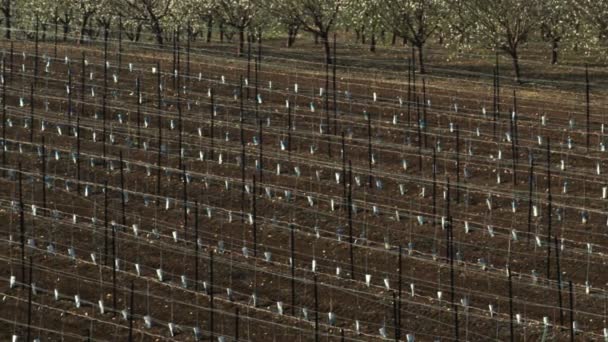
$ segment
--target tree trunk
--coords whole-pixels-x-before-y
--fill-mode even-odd
[[[211,42],[213,29],[213,17],[211,16],[210,15],[207,21],[207,29],[206,42],[209,43]]]
[[[370,43],[370,52],[376,52],[376,38],[375,33],[372,33]]]
[[[288,48],[292,47],[295,42],[298,32],[298,27],[294,25],[290,25],[288,33],[287,46]]]
[[[155,37],[157,44],[162,47],[164,44],[163,33],[162,29],[158,23],[154,23],[152,27]]]
[[[517,50],[517,48],[514,48],[510,53],[512,59],[515,75],[515,79],[517,83],[522,83],[521,80],[521,73],[520,69],[519,58]]]
[[[425,74],[426,72],[425,68],[424,59],[423,49],[424,45],[423,43],[418,43],[420,44],[416,44],[417,50],[418,48],[419,66],[419,73],[421,74]]]
[[[396,45],[397,35],[394,31],[392,34],[391,43],[392,46]]]
[[[322,34],[322,41],[324,46],[325,62],[328,64],[332,64],[331,53],[330,42],[328,37],[329,37],[327,32],[326,32]]]
[[[83,44],[84,42],[84,37],[86,33],[87,29],[88,19],[89,21],[89,16],[84,14],[81,26],[80,33],[79,44]],[[89,35],[90,37],[90,34]],[[64,36],[65,38],[65,35]]]
[[[220,42],[223,43],[224,41],[224,33],[225,35],[224,29],[224,25],[223,21],[220,21],[219,25],[220,37]]]
[[[67,40],[67,35],[69,32],[70,28],[69,21],[66,20],[63,25],[63,41],[66,42]]]
[[[11,39],[11,19],[12,15],[11,10],[11,1],[4,1],[4,9],[3,7],[5,26],[5,35],[6,39]]]
[[[239,30],[239,42],[237,50],[237,55],[238,57],[242,57],[243,55],[245,39],[245,29],[242,27],[241,27],[237,30]]]
[[[559,43],[559,39],[554,38],[553,40],[552,38],[552,49],[551,60],[551,64],[557,64],[558,60],[558,53]]]

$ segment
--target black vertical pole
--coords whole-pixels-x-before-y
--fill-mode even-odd
[[[213,250],[211,247],[209,250],[209,275],[210,281],[209,294],[210,314],[209,325],[210,337],[210,341],[212,341],[214,337],[214,292],[213,285],[214,287],[213,270]]]
[[[76,155],[77,187],[77,193],[80,194],[81,169],[80,162],[80,148],[81,144],[80,139],[81,141],[80,132],[80,117],[77,117],[77,125],[76,130],[77,138],[76,151]]]
[[[450,266],[451,288],[451,300],[453,309],[454,321],[454,333],[455,341],[459,341],[459,326],[458,307],[455,300],[454,279],[454,251],[453,234],[453,230],[452,217],[448,215],[448,223],[450,251]],[[449,196],[448,198],[448,204],[449,202]]]
[[[183,199],[183,211],[184,229],[184,233],[185,239],[187,242],[188,226],[188,198],[187,183],[188,185],[187,178],[186,169],[185,165],[182,165],[182,169]]]
[[[56,60],[57,56],[58,34],[58,25],[59,19],[58,8],[59,7],[55,6],[54,11],[54,57]]]
[[[393,306],[393,318],[394,338],[395,342],[399,342],[398,331],[398,309],[397,296],[395,292],[396,291],[390,291],[392,292]]]
[[[27,327],[27,334],[26,341],[30,341],[31,332],[31,328],[32,306],[32,298],[33,286],[32,288],[33,281],[32,277],[33,265],[33,259],[31,255],[29,257],[29,282],[27,286],[28,290],[28,306]]]
[[[214,107],[215,107],[214,100],[214,91],[212,87],[210,91],[211,96],[210,101],[210,128],[209,132],[210,140],[210,156],[211,160],[214,160]]]
[[[508,280],[509,302],[509,306],[510,328],[510,341],[513,342],[514,340],[514,331],[513,310],[513,301],[512,280],[512,275],[510,267],[509,266],[507,270],[508,276]]]
[[[349,236],[349,251],[351,275],[351,279],[354,280],[355,277],[354,272],[354,254],[353,247],[354,249],[353,243],[354,245],[353,236],[353,230],[352,207],[352,163],[349,159],[348,190],[348,214]]]
[[[157,207],[160,203],[161,187],[161,166],[162,136],[162,105],[161,82],[161,75],[160,62],[157,61],[157,105],[158,135],[158,141],[157,145],[158,150],[157,159],[157,187],[156,185]]]
[[[327,142],[327,148],[328,158],[331,158],[331,126],[329,112],[329,62],[326,57],[325,62],[325,81],[324,104],[324,109],[326,118],[325,121],[326,125],[326,129],[325,133]],[[329,55],[328,58],[332,58]],[[328,42],[325,43],[328,44]]]
[[[551,240],[552,218],[552,205],[551,182],[551,173],[550,150],[550,139],[551,138],[547,137],[547,146],[546,150],[547,156],[547,189],[548,193],[547,206],[547,224],[548,228],[547,235],[547,279],[550,279],[550,274],[551,252]]]
[[[41,162],[42,184],[42,198],[43,206],[46,210],[47,204],[46,197],[46,154],[45,141],[44,136],[42,136],[41,149]]]
[[[531,222],[533,206],[533,196],[532,198],[533,192],[534,170],[534,157],[531,149],[529,152],[529,175],[528,180],[529,184],[528,195],[528,216],[527,220],[528,232],[528,243],[530,242],[531,234]]]
[[[137,77],[136,81],[137,111],[136,117],[137,127],[137,147],[141,149],[141,81],[139,77]]]
[[[318,293],[317,276],[315,272],[313,276],[314,278],[314,293],[315,319],[315,342],[319,342],[319,316],[318,297]]]
[[[237,306],[235,309],[235,325],[234,336],[234,340],[237,342],[239,341],[239,309]]]
[[[199,202],[195,201],[195,234],[194,238],[195,250],[194,271],[195,275],[195,291],[199,291],[199,272],[198,274],[199,268],[198,264],[199,262],[199,246],[198,242],[199,230],[199,216],[198,203]]]
[[[40,21],[38,16],[36,14],[35,38],[35,46],[34,67],[34,84],[36,84],[37,83],[38,71],[39,49],[39,29]]]
[[[116,254],[116,227],[112,225],[112,257],[113,255],[112,262],[112,285],[113,287],[112,292],[113,308],[116,309],[117,307],[117,302],[116,279],[116,265],[117,261]],[[116,311],[114,311],[114,316],[116,315]]]
[[[256,186],[256,177],[254,173],[253,178],[252,200],[252,205],[253,227],[253,249],[254,257],[257,257],[257,211],[256,213],[257,208],[256,199],[257,195]]]
[[[336,93],[337,84],[336,80],[337,76],[337,36],[334,32],[333,43],[333,61],[332,65],[333,81],[332,89],[333,103],[333,110],[334,114],[333,123],[333,135],[337,134],[337,110],[338,112],[337,103],[337,91]]]
[[[424,124],[424,148],[427,148],[427,135],[428,137],[427,130],[427,110],[426,89],[426,77],[422,76],[422,83],[423,97],[422,104],[423,114],[422,121]]]
[[[6,138],[7,115],[6,94],[6,86],[7,82],[6,75],[6,60],[3,56],[2,63],[2,166],[6,168],[6,151],[7,147]],[[6,175],[6,170],[2,172]]]
[[[18,168],[18,177],[19,195],[20,229],[20,237],[21,257],[20,261],[21,267],[21,281],[25,284],[25,229],[24,206],[23,200],[22,179],[22,168],[21,161],[19,161]]]
[[[72,75],[71,64],[68,69],[68,104],[67,108],[68,126],[68,130],[67,128],[68,135],[70,135],[72,131],[72,114],[73,110],[72,97]]]
[[[500,120],[500,111],[501,107],[500,98],[500,71],[499,60],[498,51],[496,54],[496,108],[495,117],[496,115],[495,123]],[[496,135],[494,131],[494,136],[496,139]]]
[[[123,160],[122,151],[123,150],[119,151],[120,174],[121,196],[122,221],[123,228],[123,230],[126,225],[126,217],[125,200],[124,179]]]
[[[402,252],[402,247],[400,244],[398,254],[399,252],[398,259],[398,297],[397,303],[398,301],[397,310],[397,331],[396,336],[397,340],[401,340],[401,309],[402,287],[402,256],[403,250]]]
[[[291,289],[291,315],[295,317],[295,305],[296,307],[295,298],[295,242],[295,228],[293,224],[290,224],[290,243],[291,265],[291,277],[290,281]]]
[[[103,126],[102,130],[103,152],[103,158],[104,166],[106,163],[106,122],[107,98],[108,82],[107,77],[108,67],[108,30],[106,25],[104,31],[104,85],[102,97],[102,114]]]
[[[456,182],[455,186],[456,194],[455,193],[456,199],[456,203],[460,203],[460,136],[459,125],[456,125]]]
[[[107,180],[105,180],[104,183],[104,263],[107,267],[108,261],[108,193]]]
[[[123,51],[122,42],[122,36],[123,26],[122,19],[122,15],[120,15],[119,18],[119,24],[118,31],[119,29],[118,36],[118,70],[119,74],[122,66],[122,49]]]
[[[292,113],[291,104],[288,99],[288,127],[287,136],[288,138],[287,142],[288,156],[288,160],[291,160],[291,152],[292,148],[291,144],[292,128]]]
[[[559,241],[557,235],[554,238],[554,243],[556,262],[557,283],[558,297],[558,301],[560,320],[560,325],[564,326],[564,316],[562,298],[562,282],[560,266],[559,252]]]
[[[129,315],[129,335],[128,340],[129,342],[133,342],[133,318],[135,314],[134,303],[134,283],[135,282],[131,281],[130,294]]]
[[[346,154],[345,139],[345,135],[344,131],[342,131],[341,136],[341,149],[342,153],[341,157],[342,161],[342,174],[343,196],[343,205],[348,205],[347,192],[347,183],[346,176],[347,178],[346,167]]]
[[[436,190],[437,186],[436,175],[437,171],[436,154],[436,150],[434,146],[432,149],[432,224],[434,229],[436,229],[436,225],[437,221],[436,216],[437,213],[436,208]],[[447,254],[446,257],[448,256]],[[446,260],[447,262],[447,257]]]
[[[569,281],[569,290],[570,318],[570,340],[573,342],[574,340],[575,333],[574,328],[574,301],[573,288],[572,281]]]
[[[34,121],[35,110],[34,97],[34,83],[31,83],[30,86],[30,137],[30,143],[33,143],[35,126]]]
[[[369,187],[372,188],[373,177],[372,174],[372,153],[373,155],[372,148],[372,140],[371,135],[372,137],[371,130],[371,113],[368,113],[367,123],[368,133],[368,157],[369,177],[368,181],[369,183]]]
[[[588,151],[590,144],[590,87],[588,70],[588,66],[589,65],[585,64],[585,71],[586,93],[586,147]]]

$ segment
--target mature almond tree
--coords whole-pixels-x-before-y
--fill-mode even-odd
[[[219,14],[225,24],[235,29],[238,33],[239,40],[237,50],[237,54],[239,57],[243,55],[244,51],[245,35],[246,30],[251,27],[259,7],[254,4],[252,0],[217,0],[217,6]]]
[[[125,19],[143,23],[149,27],[153,34],[158,45],[162,46],[164,43],[164,20],[170,17],[171,11],[178,0],[114,0],[114,5],[117,13],[121,13]]]
[[[418,52],[418,62],[421,73],[425,73],[425,68],[424,49],[429,39],[435,35],[439,30],[445,19],[446,9],[446,0],[393,0],[391,1],[382,2],[383,7],[380,12],[384,19],[383,22],[391,32],[396,32],[399,36],[404,37],[415,46]]]
[[[508,54],[512,60],[516,81],[521,83],[520,56],[520,47],[528,42],[533,33],[538,29],[548,13],[540,0],[496,0],[492,1],[482,0],[461,0],[466,10],[464,16],[460,20],[468,21],[474,27],[473,32],[477,40],[490,47]]]
[[[342,6],[346,4],[346,0],[282,0],[278,1],[274,0],[257,0],[258,4],[262,5],[263,8],[279,18],[284,18],[288,15],[291,22],[299,24],[302,30],[309,32],[320,38],[324,48],[325,61],[329,64],[332,64],[331,55],[330,32],[334,29]]]

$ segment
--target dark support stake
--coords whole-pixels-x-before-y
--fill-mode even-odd
[[[125,226],[126,228],[126,209],[125,207],[126,203],[125,199],[124,178],[124,173],[123,160],[122,151],[123,150],[119,151],[120,175],[121,197],[122,220],[123,230]]]
[[[550,147],[550,139],[551,138],[547,137],[547,146],[546,150],[547,158],[547,165],[546,163],[547,171],[547,189],[548,193],[547,202],[547,228],[548,226],[547,237],[547,279],[550,279],[551,250],[551,241],[552,219],[552,204],[551,181],[551,170]]]
[[[354,271],[354,251],[353,230],[352,207],[352,163],[349,159],[349,164],[348,187],[348,214],[349,236],[349,250],[351,275],[351,279],[354,280],[355,276]]]
[[[585,64],[585,71],[586,93],[586,147],[588,151],[590,144],[590,87],[588,70],[588,66],[589,65]]]
[[[210,142],[210,156],[211,160],[214,160],[214,117],[215,115],[214,110],[215,112],[214,106],[215,108],[214,99],[214,92],[213,88],[211,88],[210,93],[211,96],[210,101],[210,126],[209,130]]]
[[[318,292],[317,277],[316,273],[313,275],[314,279],[314,296],[315,316],[315,342],[319,342],[319,317],[318,296]]]
[[[43,206],[46,210],[47,206],[46,185],[46,155],[45,140],[43,135],[41,145],[41,163],[42,185],[42,198]]]
[[[559,251],[560,246],[559,245],[559,240],[556,235],[554,238],[554,243],[556,262],[557,285],[558,295],[558,302],[560,322],[560,325],[564,326],[564,317],[562,297],[562,282],[560,266]]]
[[[160,203],[161,187],[161,168],[162,136],[162,100],[161,87],[162,89],[161,80],[161,75],[160,62],[157,62],[157,109],[158,131],[157,135],[158,141],[157,145],[158,150],[157,159],[157,183],[156,185],[157,207]]]
[[[20,258],[21,270],[21,281],[25,284],[25,228],[24,205],[23,201],[22,178],[22,168],[21,161],[19,161],[18,168],[18,176],[19,196],[20,230],[21,260]]]
[[[33,290],[32,286],[33,282],[32,274],[33,270],[33,260],[32,256],[29,256],[29,282],[27,286],[28,290],[28,306],[27,327],[27,334],[26,341],[30,341],[31,333],[31,328],[32,308],[32,294]]]
[[[194,277],[195,281],[195,291],[199,291],[199,264],[198,266],[199,260],[199,245],[198,241],[199,237],[199,216],[198,203],[199,202],[195,201],[195,234],[194,238],[195,250],[194,271],[195,275]]]
[[[34,89],[34,83],[31,83],[30,86],[30,143],[33,143],[35,126],[34,121],[35,116]]]
[[[575,335],[574,322],[574,298],[572,281],[569,281],[569,290],[570,318],[570,338],[571,342],[575,341],[574,340]]]
[[[107,181],[108,180],[104,181],[104,191],[103,189],[104,195],[104,263],[107,267],[108,263],[108,192]]]
[[[257,199],[256,182],[256,178],[254,173],[253,178],[252,200],[252,206],[253,234],[253,249],[254,257],[257,257],[257,214],[256,212],[257,208],[256,197]]]
[[[291,277],[290,281],[291,289],[291,315],[295,317],[296,298],[295,293],[295,226],[292,224],[290,224],[290,247]]]
[[[129,335],[128,340],[129,342],[133,342],[133,318],[135,314],[134,303],[134,283],[135,282],[131,281],[130,294],[129,315]]]
[[[528,232],[527,230],[528,236],[528,243],[530,242],[531,234],[531,223],[532,219],[533,201],[533,193],[534,171],[534,157],[531,149],[529,152],[529,175],[528,180],[529,184],[528,195],[528,213],[527,224]]]
[[[210,280],[209,295],[209,303],[210,307],[209,324],[210,340],[212,341],[214,337],[214,292],[213,285],[214,287],[213,274],[213,249],[209,248],[209,276]]]
[[[510,267],[507,270],[508,276],[508,280],[509,302],[509,306],[510,328],[510,341],[513,342],[514,340],[514,331],[513,310],[513,301],[512,280],[512,275]]]

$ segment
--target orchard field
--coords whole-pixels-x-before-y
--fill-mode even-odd
[[[41,30],[39,18],[33,31],[14,27],[0,42],[0,87],[2,124],[0,178],[0,339],[10,341],[369,341],[384,340],[407,341],[608,341],[607,307],[608,202],[606,108],[606,69],[602,60],[575,50],[560,55],[560,63],[552,65],[536,42],[517,51],[527,57],[516,59],[494,51],[447,49],[435,41],[419,47],[411,37],[404,42],[378,34],[378,46],[362,45],[360,32],[321,30],[315,39],[301,32],[294,46],[285,47],[285,39],[247,29],[242,41],[236,29],[231,37],[206,40],[188,28],[165,32],[161,45],[155,32],[140,31],[141,39],[128,39],[122,25],[101,27],[96,35],[52,34],[53,24]]]

